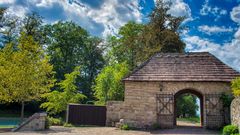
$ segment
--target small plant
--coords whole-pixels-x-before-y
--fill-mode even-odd
[[[228,125],[224,127],[223,130],[223,134],[221,135],[228,135],[239,134],[239,131],[237,126],[233,125]]]
[[[155,123],[151,125],[151,128],[154,130],[160,129],[160,125],[157,123]]]
[[[230,107],[232,100],[233,100],[233,96],[229,94],[223,93],[222,92],[220,99],[222,100],[224,107]]]
[[[63,125],[63,121],[62,118],[59,118],[47,117],[49,124],[49,126],[55,125],[58,126],[62,126]]]
[[[49,129],[50,127],[50,122],[48,117],[46,117],[45,125],[45,129]]]
[[[130,130],[130,129],[129,125],[125,124],[124,124],[120,126],[120,129],[123,130]]]
[[[67,127],[73,127],[73,125],[69,123],[64,123],[64,125],[62,126]]]

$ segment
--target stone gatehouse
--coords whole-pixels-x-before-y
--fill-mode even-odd
[[[221,92],[231,93],[230,86],[230,81],[240,75],[237,71],[226,65],[214,56],[206,52],[196,52],[194,53],[188,53],[184,54],[174,53],[157,53],[147,61],[133,71],[130,75],[123,79],[125,87],[125,96],[124,101],[111,101],[107,103],[107,119],[106,124],[112,126],[121,119],[126,123],[132,126],[142,128],[148,127],[154,124],[158,124],[161,128],[174,128],[176,125],[176,98],[180,95],[186,93],[191,93],[200,98],[201,118],[201,126],[207,128],[218,128],[224,125],[223,105],[220,99]]]

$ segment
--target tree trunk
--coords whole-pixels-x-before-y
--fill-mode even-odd
[[[23,100],[21,103],[22,107],[21,105],[21,121],[23,121],[24,117],[24,108],[25,104]]]

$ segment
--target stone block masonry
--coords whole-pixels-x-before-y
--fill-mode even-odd
[[[231,104],[231,121],[232,125],[235,125],[239,127],[239,132],[240,130],[240,97],[238,97],[234,99]]]
[[[43,130],[45,129],[45,127],[47,115],[46,113],[36,113],[34,114],[22,123],[17,127],[12,130],[13,132],[20,131],[28,131]]]

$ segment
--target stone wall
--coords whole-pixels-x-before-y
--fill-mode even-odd
[[[236,98],[232,101],[231,106],[231,122],[233,125],[237,125],[239,128],[240,131],[240,97],[239,97],[237,98]]]
[[[107,108],[107,115],[112,114],[113,116],[115,110],[121,114],[116,114],[116,119],[112,119],[115,121],[122,119],[127,123],[132,126],[139,127],[139,128],[148,127],[154,124],[158,123],[157,110],[157,104],[156,95],[159,94],[173,94],[173,95],[181,90],[188,89],[197,91],[203,95],[203,106],[205,105],[205,101],[204,94],[219,93],[225,92],[230,93],[230,84],[222,82],[143,82],[125,81],[125,97],[124,102],[119,104],[116,106],[110,103]],[[203,125],[207,127],[208,120],[206,116],[206,110],[204,110],[204,121]],[[111,123],[110,116],[107,116],[107,123]],[[174,107],[170,108],[173,113]],[[163,121],[165,119],[158,119]],[[169,121],[167,118],[165,121]],[[215,122],[218,124],[218,121]]]
[[[36,113],[22,123],[17,127],[14,129],[12,130],[15,131],[28,131],[43,130],[45,129],[46,120],[47,114],[45,113]]]
[[[121,119],[121,114],[122,114],[124,109],[123,108],[123,101],[108,101],[106,105],[107,109],[106,118],[106,125],[109,126],[115,126],[116,123],[120,121],[119,120]]]

